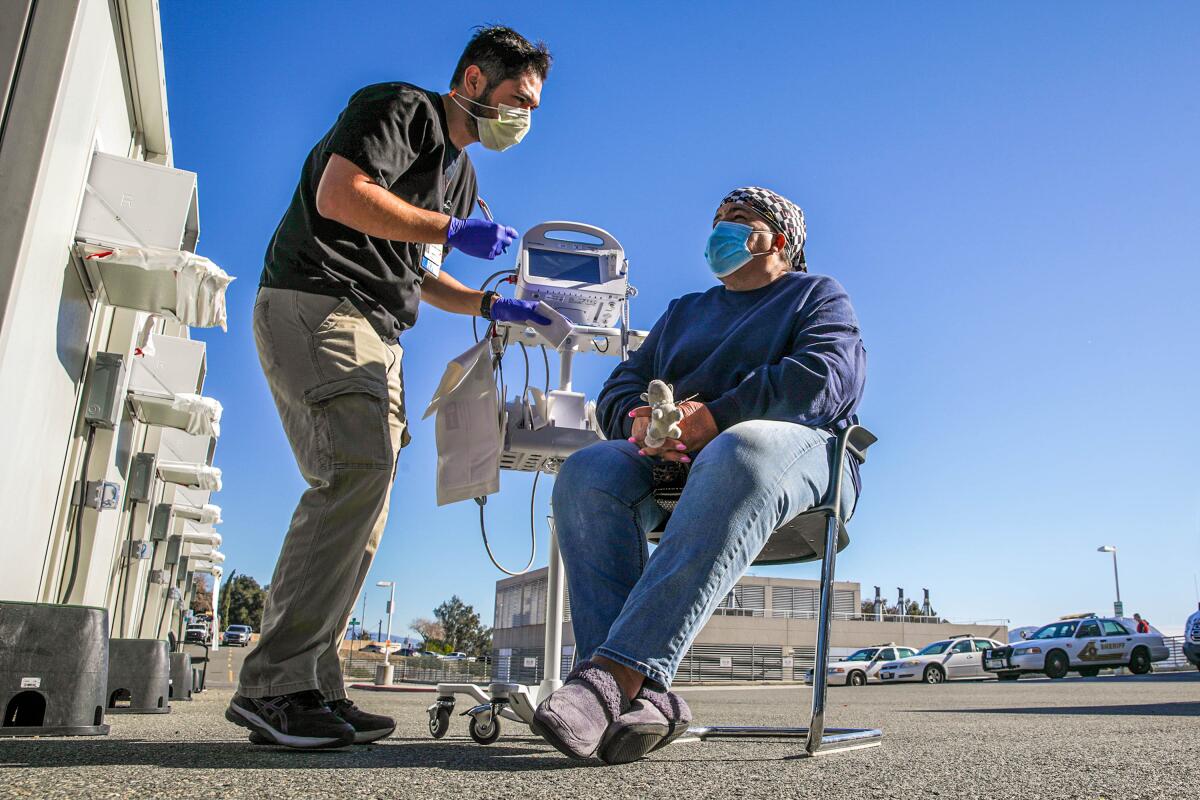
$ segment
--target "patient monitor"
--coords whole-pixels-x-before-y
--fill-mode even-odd
[[[611,328],[617,325],[628,290],[628,264],[622,247],[612,235],[600,228],[576,222],[552,221],[534,226],[522,236],[518,255],[516,296],[520,299],[544,301],[576,325]]]

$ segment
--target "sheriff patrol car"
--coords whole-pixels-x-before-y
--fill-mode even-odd
[[[1015,680],[1025,673],[1043,673],[1052,679],[1059,679],[1074,671],[1085,677],[1094,677],[1103,668],[1128,667],[1135,675],[1151,672],[1152,663],[1169,658],[1169,651],[1161,635],[1156,633],[1138,634],[1124,622],[1115,618],[1102,618],[1092,614],[1078,614],[1064,617],[1037,630],[1024,641],[992,650],[984,661],[985,670],[996,673],[999,680]]]
[[[830,662],[827,669],[828,683],[834,685],[841,683],[852,686],[863,686],[870,680],[877,679],[879,670],[882,665],[896,659],[914,656],[917,652],[912,648],[896,646],[893,642],[860,649],[843,659]],[[808,670],[805,674],[805,682],[810,685],[813,681],[813,670]]]
[[[889,683],[912,681],[920,681],[929,684],[939,684],[950,679],[986,677],[982,663],[987,654],[1004,645],[995,640],[963,634],[932,643],[911,657],[884,664],[879,669],[878,675],[881,681]]]

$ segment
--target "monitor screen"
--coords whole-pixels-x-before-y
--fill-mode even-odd
[[[590,284],[598,284],[603,282],[601,274],[601,257],[593,255],[585,255],[535,249],[528,249],[528,271],[531,276]]]

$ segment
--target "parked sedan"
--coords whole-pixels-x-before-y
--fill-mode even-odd
[[[961,635],[929,644],[911,658],[894,661],[881,666],[878,673],[880,680],[886,683],[910,681],[931,684],[941,684],[947,680],[965,678],[977,678],[987,676],[982,664],[987,651],[1002,647],[1002,643],[994,640]]]
[[[916,656],[916,651],[911,648],[894,646],[894,642],[861,649],[843,659],[831,661],[827,669],[827,680],[830,685],[843,684],[853,686],[864,686],[870,680],[877,680],[879,671],[882,666],[895,660]],[[805,671],[805,682],[810,685],[813,681],[813,670]]]
[[[1090,614],[1067,617],[1042,627],[1023,642],[997,648],[985,661],[985,668],[1003,680],[1014,680],[1025,673],[1043,673],[1052,679],[1059,679],[1074,671],[1085,677],[1095,677],[1102,668],[1127,667],[1136,675],[1151,672],[1153,662],[1169,658],[1169,650],[1158,633],[1136,634],[1116,618],[1100,618]]]

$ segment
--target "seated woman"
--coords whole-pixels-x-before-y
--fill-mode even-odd
[[[597,413],[609,439],[577,452],[563,464],[554,487],[553,508],[569,585],[577,654],[585,659],[537,709],[532,729],[568,756],[620,763],[635,760],[685,732],[691,715],[684,700],[668,690],[683,655],[719,603],[733,588],[779,525],[820,503],[830,482],[834,431],[853,421],[865,380],[865,355],[855,314],[845,291],[833,278],[807,274],[804,255],[805,225],[801,209],[778,193],[748,186],[729,193],[719,205],[705,255],[721,286],[673,300],[640,349],[615,369],[600,393]],[[653,449],[644,444],[650,413],[639,398],[654,378],[670,383],[684,416],[680,438]],[[664,460],[691,464],[687,483],[652,556],[648,557],[647,533],[660,525],[665,515],[651,495],[653,467]],[[858,494],[857,467],[850,458],[841,500],[847,519]]]

